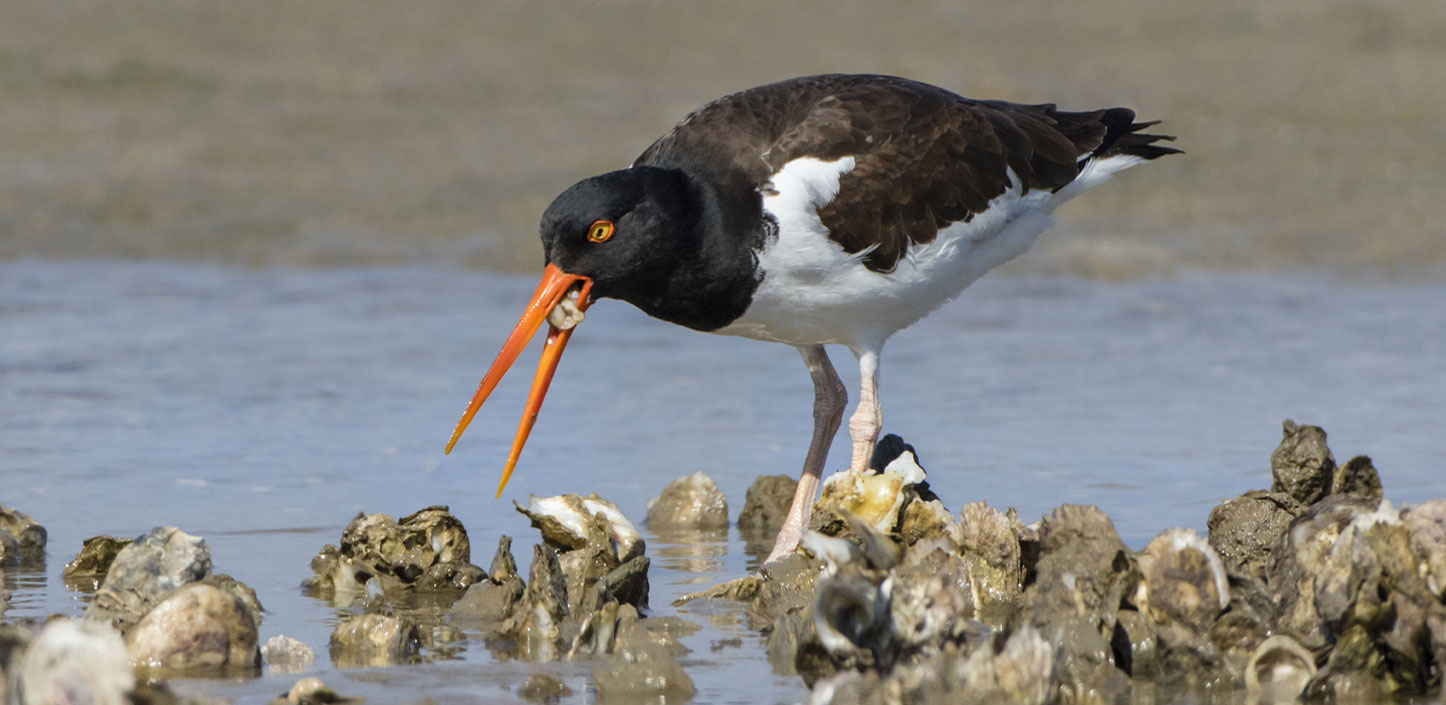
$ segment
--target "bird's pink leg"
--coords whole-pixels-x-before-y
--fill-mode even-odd
[[[862,473],[866,471],[877,441],[882,422],[882,415],[877,393],[878,379],[878,351],[866,350],[861,352],[856,351],[860,368],[860,397],[857,409],[850,418],[849,429],[852,442],[852,455],[849,470],[854,473]]]
[[[831,442],[839,427],[847,400],[847,394],[822,345],[799,346],[814,385],[815,399],[813,410],[814,426],[812,438],[801,477],[784,524],[780,531],[773,549],[765,563],[774,561],[792,553],[797,546],[807,526]]]

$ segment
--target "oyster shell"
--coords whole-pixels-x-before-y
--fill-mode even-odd
[[[541,498],[530,494],[526,508],[514,503],[517,510],[528,517],[541,532],[544,540],[564,551],[587,547],[590,525],[600,517],[617,561],[622,564],[644,553],[645,543],[640,533],[613,502],[602,499],[596,493],[586,496],[568,494]]]

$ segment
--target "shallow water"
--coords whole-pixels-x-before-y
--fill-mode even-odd
[[[500,663],[473,640],[453,660],[412,667],[334,671],[325,652],[337,610],[300,592],[311,555],[360,511],[404,515],[431,504],[448,504],[470,531],[476,563],[486,564],[498,534],[513,534],[524,568],[536,535],[522,516],[491,496],[526,391],[529,351],[449,458],[440,453],[447,434],[535,283],[532,279],[442,268],[309,270],[228,268],[197,264],[21,261],[0,264],[0,502],[33,515],[51,531],[44,572],[7,572],[11,618],[80,613],[83,598],[60,582],[60,570],[91,534],[136,535],[166,523],[206,538],[216,567],[254,586],[267,611],[260,635],[299,637],[319,652],[313,671],[344,695],[366,695],[371,702],[512,702],[514,688],[535,670],[559,675],[576,693],[565,702],[590,702],[585,664]],[[883,360],[885,427],[916,445],[935,489],[952,509],[974,499],[1017,508],[1027,522],[1064,502],[1097,504],[1111,514],[1124,541],[1136,547],[1170,525],[1203,529],[1207,512],[1219,500],[1269,483],[1268,459],[1285,417],[1326,427],[1337,459],[1371,454],[1393,503],[1446,497],[1446,381],[1446,285],[1366,285],[1295,276],[1188,274],[1166,281],[1106,283],[1066,279],[991,277],[889,345]],[[809,380],[796,353],[783,346],[697,334],[649,319],[624,304],[606,303],[592,309],[571,346],[507,497],[597,490],[640,522],[647,502],[671,479],[701,468],[718,480],[736,513],[755,475],[798,472],[811,424]],[[695,702],[793,702],[804,696],[801,680],[770,674],[761,643],[732,605],[668,606],[678,594],[744,574],[752,565],[736,532],[718,541],[674,545],[649,535],[653,614],[677,614],[702,625],[683,664],[700,689]],[[244,681],[186,681],[183,689],[253,701],[285,691],[297,676],[275,675]],[[834,359],[849,386],[857,380],[846,350]],[[846,462],[847,446],[837,442],[830,468]]]

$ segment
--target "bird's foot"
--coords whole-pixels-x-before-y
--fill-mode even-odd
[[[776,540],[774,548],[765,560],[764,564],[771,563],[794,553],[797,548],[806,527],[806,523],[789,521],[782,527]]]
[[[807,527],[819,486],[819,473],[805,471],[801,477],[783,525],[780,530],[773,549],[764,563],[770,563],[792,554],[797,547]]]

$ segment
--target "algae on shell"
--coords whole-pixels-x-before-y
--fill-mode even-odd
[[[324,596],[335,596],[342,605],[364,593],[368,582],[374,579],[383,591],[407,589],[429,591],[455,597],[485,573],[470,563],[470,543],[463,525],[445,506],[431,506],[397,520],[386,514],[359,514],[344,528],[339,545],[325,545],[310,562],[314,577],[303,582],[305,587]]]

